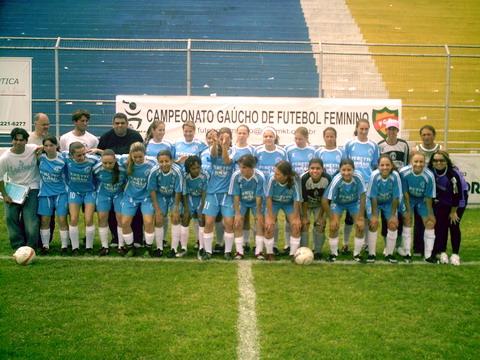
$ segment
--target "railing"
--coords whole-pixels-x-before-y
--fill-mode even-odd
[[[422,45],[320,43],[285,41],[255,41],[188,39],[111,39],[0,37],[0,56],[25,56],[42,52],[42,66],[34,66],[34,81],[42,81],[47,89],[53,89],[33,98],[34,110],[53,105],[57,135],[71,125],[68,117],[72,105],[96,107],[100,120],[96,127],[103,129],[110,126],[110,118],[116,93],[93,94],[87,90],[70,91],[78,84],[65,83],[75,71],[86,71],[91,57],[93,66],[97,66],[101,58],[107,56],[119,73],[127,73],[132,63],[122,63],[122,57],[133,55],[143,62],[152,60],[146,73],[137,76],[150,95],[231,95],[254,96],[301,96],[393,98],[402,98],[404,125],[402,136],[412,141],[418,140],[418,128],[427,123],[436,127],[438,139],[450,151],[480,151],[480,55],[480,45]],[[272,64],[288,57],[288,63],[278,66],[276,79],[265,78],[235,79],[234,62],[250,65],[252,74],[262,71],[267,74]],[[148,73],[163,56],[171,56],[164,61],[169,67],[164,76],[177,77],[175,85],[153,86]],[[317,82],[307,82],[302,77],[312,75],[303,73],[300,61],[307,63],[316,59]],[[212,80],[216,85],[209,84],[217,67],[224,77]],[[104,82],[116,74],[106,66]],[[76,56],[85,58],[86,51],[89,59],[75,63]],[[308,84],[302,89],[301,82]]]

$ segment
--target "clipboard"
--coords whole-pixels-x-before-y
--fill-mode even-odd
[[[5,182],[4,184],[5,190],[12,200],[13,203],[20,204],[20,205],[24,203],[27,196],[28,196],[29,188],[28,186],[21,185],[10,182]]]

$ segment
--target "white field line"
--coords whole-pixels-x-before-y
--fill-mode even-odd
[[[239,298],[239,312],[237,326],[238,335],[237,356],[239,360],[254,360],[259,359],[259,352],[258,333],[255,307],[256,303],[256,296],[253,281],[253,276],[252,272],[251,261],[240,261],[238,264],[238,276]]]
[[[194,258],[178,258],[174,259],[164,258],[149,258],[137,257],[129,258],[117,256],[113,257],[83,256],[74,257],[68,256],[36,256],[34,262],[62,261],[109,262],[174,262],[197,263],[222,263],[227,264],[228,262],[220,258],[216,259],[214,258],[206,262],[202,262]],[[425,266],[446,266],[448,265],[433,264],[427,263],[422,260],[415,260],[411,263],[405,263],[400,261],[396,264],[391,264],[382,260],[379,260],[372,264],[358,263],[352,260],[337,260],[336,262],[332,263],[325,261],[316,261],[308,266],[369,266],[416,266],[420,265]],[[272,262],[253,260],[242,260],[237,262],[239,263],[260,264],[269,266],[273,266],[276,264],[290,264],[294,267],[299,265],[292,264],[290,260],[277,260]],[[467,261],[465,262],[461,262],[461,266],[480,266],[480,261]],[[13,261],[13,256],[0,255],[0,260],[6,260]]]

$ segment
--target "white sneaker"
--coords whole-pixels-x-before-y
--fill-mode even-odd
[[[407,255],[407,254],[403,247],[399,247],[397,248],[397,252],[401,257],[402,255],[402,257]]]
[[[444,252],[442,252],[439,259],[441,264],[447,264],[449,263],[449,259],[447,254]]]
[[[460,264],[460,258],[458,254],[452,254],[450,258],[450,263],[455,266],[459,266]]]

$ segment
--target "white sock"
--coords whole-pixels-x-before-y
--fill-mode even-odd
[[[162,227],[155,227],[155,240],[157,249],[163,250],[164,231],[164,228]]]
[[[265,246],[267,255],[268,254],[273,254],[274,242],[274,238],[270,238],[270,239],[265,238],[264,241]]]
[[[173,223],[171,227],[172,231],[171,248],[176,252],[180,241],[181,225],[179,224],[175,225]]]
[[[411,255],[411,249],[410,251],[411,245],[411,241],[412,235],[411,231],[412,229],[413,228],[404,226],[403,229],[402,235],[403,243],[403,248],[406,254],[407,255]]]
[[[333,255],[338,256],[338,248],[339,238],[338,236],[334,238],[329,238],[330,253]]]
[[[99,227],[98,230],[102,248],[107,248],[108,246],[108,231],[109,231],[108,227]]]
[[[243,230],[243,238],[244,244],[249,244],[250,240],[250,230]]]
[[[255,251],[255,255],[256,255],[260,254],[263,250],[264,242],[264,236],[260,235],[256,235],[255,238],[255,242],[256,246]]]
[[[224,244],[224,227],[222,222],[216,222],[215,224],[216,242],[217,244],[222,245]]]
[[[75,226],[69,225],[69,238],[70,236],[72,246],[72,250],[78,249],[79,247],[79,237],[78,226]]]
[[[125,242],[123,238],[123,232],[122,227],[117,227],[117,232],[118,244],[118,248],[123,248],[125,246]]]
[[[398,232],[397,230],[393,231],[391,230],[387,230],[386,245],[385,255],[392,255],[395,248]]]
[[[145,230],[144,235],[146,246],[151,247],[153,243],[155,237],[155,233],[147,233]]]
[[[364,237],[354,237],[354,250],[353,254],[354,256],[359,255],[363,246],[364,242],[365,242]]]
[[[376,255],[376,249],[377,235],[377,231],[373,232],[372,231],[368,231],[367,239],[368,243],[368,251],[369,255]]]
[[[47,229],[40,229],[40,234],[43,247],[49,249],[50,234],[50,230],[49,228]]]
[[[95,226],[93,225],[86,227],[86,234],[85,232],[86,238],[86,248],[88,249],[92,249],[93,247],[94,238],[95,232]]]
[[[300,237],[296,237],[290,236],[290,255],[294,255],[296,251],[299,247],[300,243]]]
[[[187,248],[188,239],[189,231],[189,227],[187,226],[181,226],[180,231],[180,244],[182,248],[186,250]]]
[[[234,233],[229,233],[225,232],[224,234],[225,246],[225,253],[231,253],[232,251],[234,239]]]
[[[198,239],[199,243],[199,249],[204,249],[204,227],[200,226],[199,227]]]
[[[63,248],[67,248],[68,247],[69,239],[69,234],[68,230],[60,230],[61,247]]]
[[[236,252],[242,255],[244,254],[243,244],[244,240],[244,237],[240,236],[241,237],[235,237],[235,244]]]
[[[435,237],[435,233],[434,229],[425,229],[424,234],[424,254],[425,258],[427,258],[431,257],[433,248],[434,247]]]
[[[133,232],[128,234],[123,234],[123,236],[125,243],[127,247],[131,247],[133,244],[134,239],[133,234]]]
[[[209,254],[212,254],[212,250],[213,236],[214,238],[213,232],[211,233],[204,233],[203,238],[204,243],[204,247],[205,251]]]
[[[345,224],[344,227],[344,237],[343,244],[348,246],[349,244],[349,240],[353,229],[353,225],[349,225]]]

